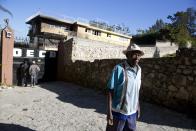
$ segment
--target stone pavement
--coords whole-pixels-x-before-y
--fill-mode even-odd
[[[29,87],[17,87],[6,89],[0,89],[0,131],[31,131],[35,130],[42,131],[104,131],[106,124],[106,117],[105,113],[106,109],[106,97],[100,92],[90,89],[84,88],[74,84],[59,82],[51,82],[49,83],[44,83],[40,85],[33,88]],[[137,123],[137,127],[138,131],[196,131],[196,121],[187,117],[186,115],[175,112],[162,107],[143,102],[141,105],[141,117]]]

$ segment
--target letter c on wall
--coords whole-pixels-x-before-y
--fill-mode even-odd
[[[42,50],[40,51],[39,52],[39,57],[44,58],[45,56],[46,51]]]

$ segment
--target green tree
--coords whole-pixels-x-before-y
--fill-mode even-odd
[[[172,22],[173,23],[169,24],[168,28],[170,31],[169,33],[170,39],[173,43],[173,41],[175,42],[181,46],[183,46],[187,44],[191,39],[189,29],[189,25],[188,27],[189,20],[188,13],[186,12],[180,11],[182,12],[178,12],[173,15],[174,16],[169,15],[168,17]]]
[[[142,29],[137,29],[137,34],[144,34],[148,31]]]
[[[143,30],[141,29],[137,30],[138,34],[137,35],[133,37],[135,41],[141,41],[147,43],[152,43],[152,40],[150,39],[157,40],[169,40],[178,44],[181,46],[185,46],[188,42],[190,42],[195,45],[196,45],[196,10],[193,8],[189,8],[185,11],[179,11],[174,14],[175,15],[170,15],[167,17],[170,21],[171,19],[171,23],[164,23],[163,20],[159,19],[158,19],[154,25],[147,30]]]
[[[196,47],[196,37],[192,37],[192,47]]]
[[[162,29],[166,26],[166,22],[165,24],[162,19],[158,19],[157,21],[156,19],[156,22],[153,26],[149,28],[149,32],[157,32],[161,29]]]
[[[195,36],[196,34],[195,35],[196,31],[196,10],[193,8],[188,8],[186,12],[187,12],[188,18],[188,26],[187,24],[189,32],[191,36]]]

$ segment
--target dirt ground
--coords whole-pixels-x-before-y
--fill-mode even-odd
[[[101,91],[99,92],[92,89],[83,88],[83,87],[69,83],[58,82],[42,83],[34,88],[30,87],[16,87],[5,89],[0,88],[0,131],[30,131],[34,130],[43,131],[104,131],[106,126],[106,98]],[[196,131],[196,120],[189,118],[184,114],[181,114],[165,108],[154,105],[148,103],[142,102],[141,107],[141,117],[137,123],[137,131]]]

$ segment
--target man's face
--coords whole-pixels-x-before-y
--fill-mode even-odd
[[[129,64],[133,65],[134,66],[138,64],[141,57],[141,56],[140,52],[136,51],[131,51],[133,52],[127,52],[126,56]]]

